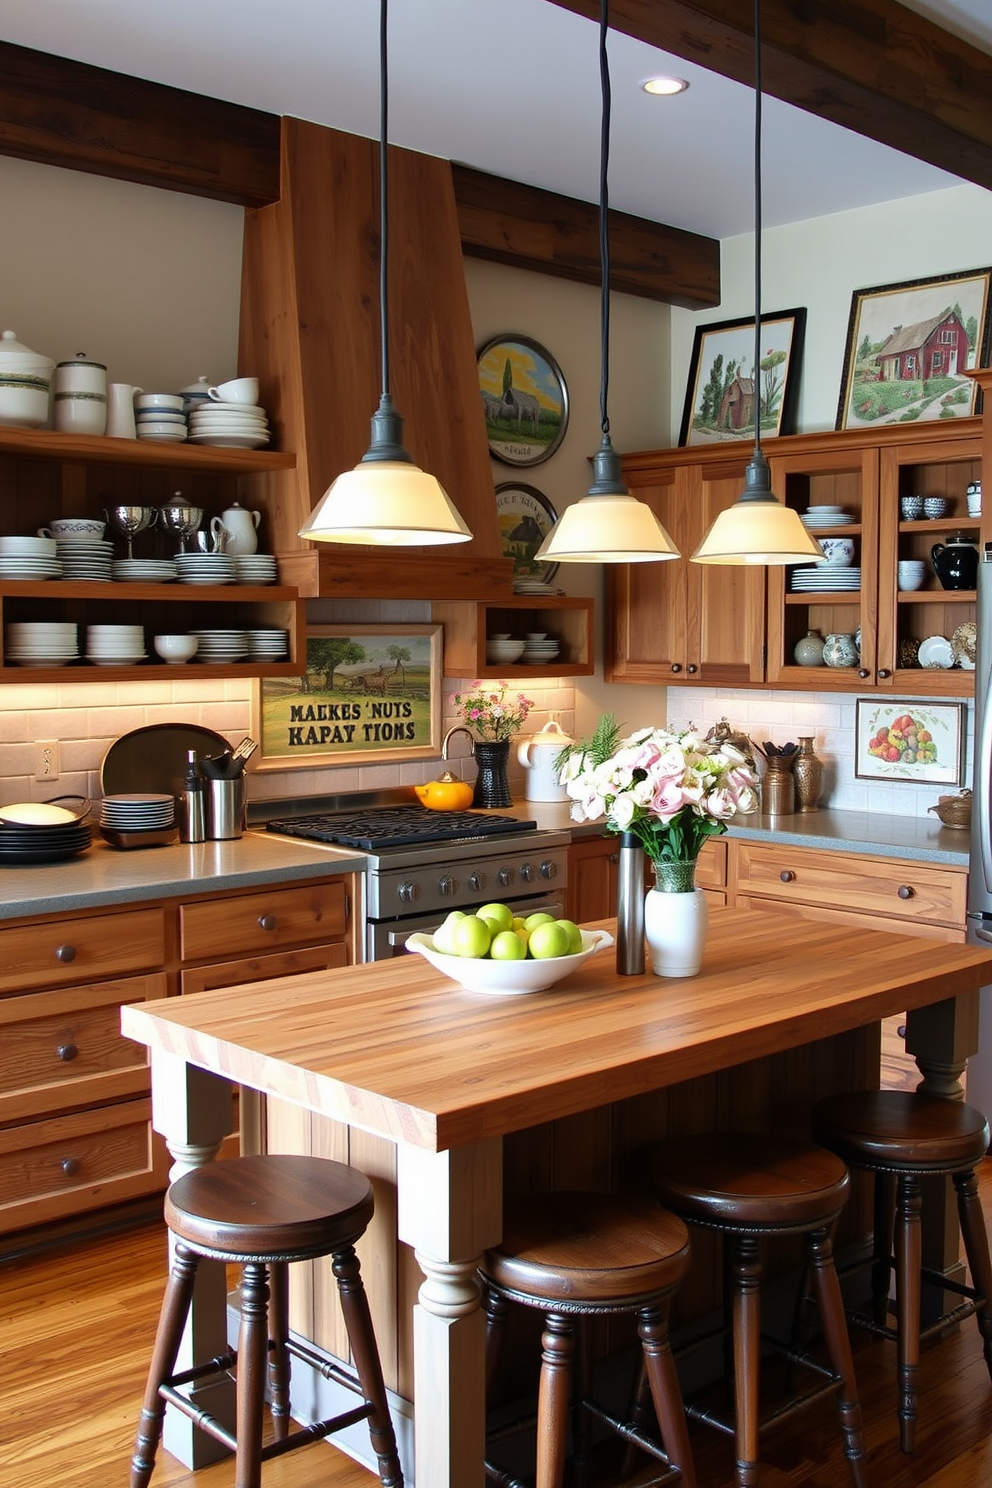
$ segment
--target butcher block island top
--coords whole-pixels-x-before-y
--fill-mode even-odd
[[[550,990],[521,997],[465,993],[418,956],[297,976],[121,1010],[124,1034],[228,1078],[402,1143],[440,1151],[498,1136],[669,1085],[971,991],[991,979],[992,951],[745,910],[713,911],[701,974],[687,981],[617,975],[613,953],[606,949]]]

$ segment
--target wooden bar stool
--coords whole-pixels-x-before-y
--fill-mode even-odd
[[[913,1451],[917,1411],[916,1391],[921,1340],[975,1313],[983,1342],[984,1359],[992,1377],[992,1266],[975,1171],[989,1147],[989,1124],[981,1112],[961,1102],[905,1092],[872,1090],[831,1096],[813,1108],[813,1135],[852,1166],[875,1174],[875,1226],[872,1267],[872,1317],[855,1315],[855,1321],[876,1334],[897,1340],[898,1360],[900,1442],[903,1452]],[[951,1175],[956,1190],[960,1228],[973,1286],[965,1286],[921,1265],[921,1177],[930,1174]],[[968,1300],[920,1332],[921,1280],[929,1281]],[[887,1327],[889,1280],[894,1268],[896,1284],[896,1328]]]
[[[354,1245],[366,1229],[374,1211],[373,1189],[365,1175],[338,1162],[300,1156],[249,1156],[209,1164],[181,1176],[165,1194],[165,1220],[177,1242],[154,1347],[131,1466],[130,1488],[146,1488],[152,1473],[167,1401],[236,1453],[235,1488],[259,1488],[262,1462],[366,1418],[382,1484],[400,1488],[403,1482],[370,1313]],[[354,1409],[289,1434],[289,1356],[310,1357],[287,1333],[288,1263],[330,1255],[358,1380],[336,1368],[334,1378],[362,1399]],[[175,1374],[176,1359],[191,1303],[197,1266],[202,1257],[241,1263],[241,1321],[238,1350]],[[187,1400],[179,1387],[237,1368],[237,1435]],[[263,1405],[268,1373],[274,1441],[262,1447]]]
[[[695,1488],[695,1477],[679,1385],[669,1345],[668,1324],[671,1298],[689,1265],[689,1238],[683,1221],[652,1206],[600,1194],[571,1192],[529,1196],[506,1216],[503,1241],[485,1255],[482,1267],[487,1318],[487,1384],[494,1378],[503,1327],[511,1300],[545,1312],[538,1408],[536,1488],[559,1488],[563,1481],[570,1413],[577,1463],[583,1463],[587,1447],[586,1425],[590,1414],[624,1436],[630,1438],[670,1469],[651,1481],[660,1484],[680,1479],[686,1488]],[[590,1398],[573,1400],[572,1377],[575,1320],[598,1315],[635,1314],[646,1373],[664,1446],[619,1420]],[[487,1475],[498,1483],[514,1488],[517,1480],[487,1462]]]
[[[736,1480],[740,1488],[753,1488],[758,1483],[760,1431],[829,1393],[836,1394],[845,1451],[856,1488],[867,1488],[861,1412],[841,1295],[832,1253],[831,1229],[846,1200],[850,1180],[844,1164],[832,1153],[806,1142],[757,1134],[725,1133],[680,1139],[654,1149],[652,1173],[660,1203],[691,1222],[718,1231],[730,1248],[726,1308],[731,1314],[734,1420],[726,1421],[712,1409],[687,1404],[687,1414],[736,1438]],[[771,1345],[794,1365],[814,1370],[820,1382],[762,1418],[758,1407],[761,1351],[760,1295],[763,1267],[761,1243],[765,1236],[803,1234],[831,1368],[825,1368],[794,1347]]]

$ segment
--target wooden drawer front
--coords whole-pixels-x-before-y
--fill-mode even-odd
[[[348,964],[348,950],[345,944],[338,942],[329,945],[292,950],[185,970],[181,974],[181,989],[183,994],[202,992],[307,972],[341,967]]]
[[[167,1162],[162,1145],[154,1139],[150,1128],[151,1102],[146,1098],[0,1131],[0,1229],[14,1229],[149,1193],[165,1186]]]
[[[738,842],[737,889],[741,895],[754,894],[771,895],[777,899],[954,926],[963,928],[966,908],[967,872],[930,865],[917,865],[901,859],[880,859],[848,854]]]
[[[14,997],[0,1001],[0,1121],[25,1121],[71,1105],[143,1094],[148,1090],[147,1049],[120,1035],[119,1007],[123,1003],[135,1003],[166,996],[166,978],[161,972],[144,976]]]
[[[184,960],[216,959],[230,956],[249,956],[281,947],[340,938],[346,930],[347,895],[342,881],[280,890],[268,890],[257,894],[182,905],[180,909],[182,954]]]
[[[56,986],[163,967],[165,956],[165,931],[164,912],[160,907],[118,914],[54,919],[0,930],[0,993],[48,985]]]
[[[867,927],[949,943],[965,943],[966,930],[922,920],[877,917],[852,910],[818,906],[799,902],[785,902],[779,899],[741,896],[736,897],[736,907],[760,911],[790,914],[807,919],[852,925],[862,930]]]

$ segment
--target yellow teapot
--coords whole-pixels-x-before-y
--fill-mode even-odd
[[[461,780],[447,769],[438,779],[423,785],[415,785],[414,790],[421,803],[433,810],[463,810],[471,806],[474,794],[473,786]]]

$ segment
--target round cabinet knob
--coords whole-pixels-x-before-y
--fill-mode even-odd
[[[64,1062],[72,1062],[78,1055],[79,1051],[77,1046],[73,1043],[69,1042],[58,1046],[57,1051],[57,1055],[60,1060]]]
[[[558,870],[558,866],[556,862],[552,860],[545,860],[540,866],[540,872],[542,877],[547,880],[552,880],[557,876]]]
[[[520,878],[526,883],[530,883],[534,877],[534,867],[530,862],[526,862],[520,866]]]
[[[444,874],[438,881],[438,891],[442,897],[451,897],[455,892],[455,883],[453,879],[450,875]]]
[[[695,664],[688,664],[686,668],[687,674],[692,675],[696,674],[700,668]]]
[[[75,959],[76,953],[76,948],[70,944],[64,944],[57,947],[55,954],[57,960],[62,963],[70,963]]]
[[[474,893],[481,892],[484,886],[484,875],[478,872],[472,872],[467,879],[469,889]]]
[[[898,897],[903,900],[908,900],[914,898],[916,891],[910,885],[901,885],[898,889]]]
[[[513,882],[515,874],[513,868],[503,867],[497,871],[497,880],[500,886],[504,888],[510,887]]]
[[[277,927],[277,917],[272,914],[264,914],[258,918],[258,925],[263,931],[270,932],[274,931]]]
[[[870,675],[868,669],[864,668],[859,668],[857,674],[859,679],[866,680]],[[878,676],[883,677],[889,674],[880,671]]]
[[[619,863],[619,851],[615,851],[609,855],[609,862],[615,865]]]
[[[68,1177],[74,1177],[79,1173],[81,1166],[79,1159],[74,1157],[69,1157],[62,1160],[60,1164],[60,1168],[63,1174]]]
[[[889,669],[880,669],[877,676],[881,679],[886,680],[890,678],[892,674]]]
[[[420,890],[419,885],[412,881],[405,881],[399,885],[398,896],[401,902],[406,903],[411,903],[420,897]]]
[[[794,871],[786,869],[780,872],[780,881],[784,883],[789,883],[795,881],[796,875]]]
[[[682,669],[681,664],[677,663],[673,663],[671,666],[671,672],[674,674],[680,673]]]

